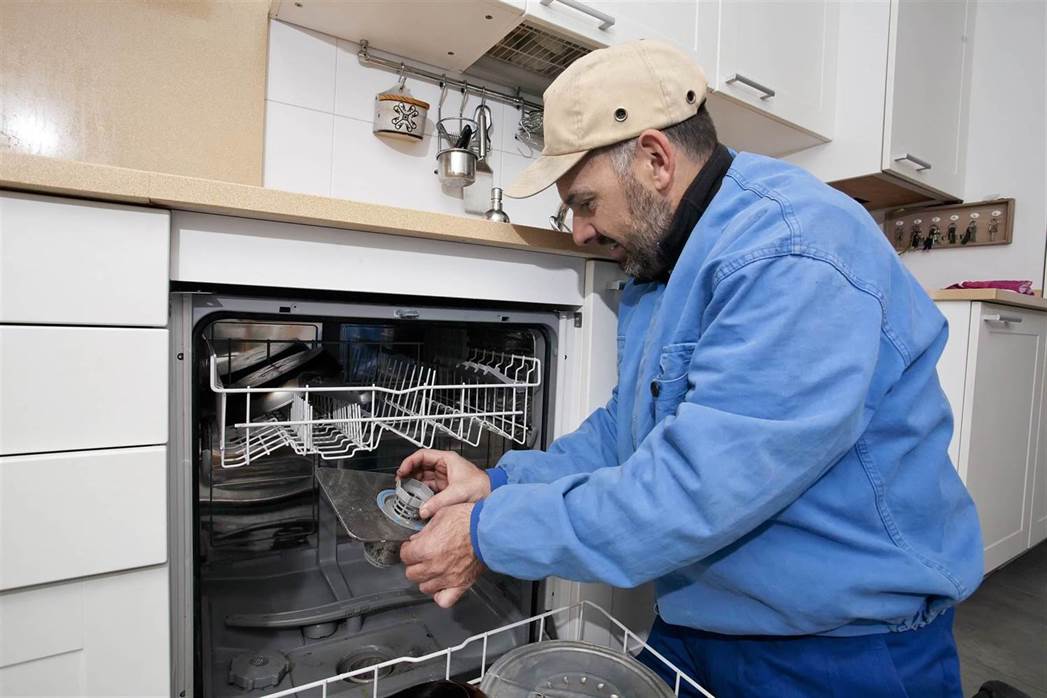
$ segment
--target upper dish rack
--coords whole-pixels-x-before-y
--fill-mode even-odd
[[[286,445],[300,455],[317,455],[326,460],[342,459],[377,448],[384,432],[394,433],[421,448],[430,448],[439,434],[476,446],[485,430],[521,444],[530,436],[533,392],[541,383],[541,361],[534,357],[485,349],[470,349],[465,360],[438,360],[432,364],[380,349],[363,374],[355,373],[350,385],[323,384],[256,388],[224,385],[219,370],[219,355],[211,347],[209,360],[210,386],[216,399],[220,467],[237,469]],[[235,414],[229,414],[231,396],[242,396],[233,407]],[[273,396],[285,396],[276,409],[272,409]]]

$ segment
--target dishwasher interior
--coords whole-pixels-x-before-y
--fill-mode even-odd
[[[373,496],[331,491],[325,483],[342,476],[390,479],[401,461],[420,446],[455,451],[482,467],[492,467],[508,449],[544,447],[551,413],[549,362],[555,347],[555,314],[468,310],[425,313],[417,319],[383,306],[312,303],[304,313],[301,305],[263,301],[194,300],[191,327],[190,448],[195,496],[191,504],[193,693],[200,696],[265,695],[402,656],[419,656],[456,644],[473,635],[532,615],[538,601],[536,584],[487,573],[452,610],[441,609],[405,579],[396,541],[367,540],[345,523],[344,511],[381,516]],[[418,665],[381,678],[379,696],[444,675],[447,667]],[[524,626],[486,648],[488,661],[530,639]],[[452,675],[472,673],[480,666],[480,648],[456,654]],[[373,682],[356,679],[334,693],[372,696]]]

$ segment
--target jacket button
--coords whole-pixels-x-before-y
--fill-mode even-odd
[[[660,393],[660,386],[659,382],[655,380],[650,383],[650,389],[652,397],[657,398]]]

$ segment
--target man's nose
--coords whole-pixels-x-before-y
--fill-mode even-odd
[[[572,223],[572,238],[576,245],[583,246],[595,242],[598,237],[598,233],[594,226],[582,217],[574,216]]]

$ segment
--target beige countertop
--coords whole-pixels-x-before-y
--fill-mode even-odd
[[[471,243],[597,258],[604,257],[595,249],[583,249],[574,245],[569,236],[553,230],[491,222],[484,220],[283,191],[241,184],[23,154],[0,150],[0,188],[126,203],[150,205],[175,210],[184,210],[355,230]]]
[[[289,192],[248,185],[29,155],[0,150],[0,188],[185,210],[356,230],[472,243],[598,258],[597,250],[582,249],[574,245],[569,236],[551,230],[518,225],[495,223],[483,220]],[[1029,296],[997,289],[927,290],[934,301],[984,301],[1047,311],[1047,300],[1040,296]]]
[[[1030,296],[1010,291],[998,289],[950,289],[946,290],[929,290],[928,292],[934,301],[979,301],[990,302],[1019,307],[1047,311],[1047,300],[1040,296]]]

